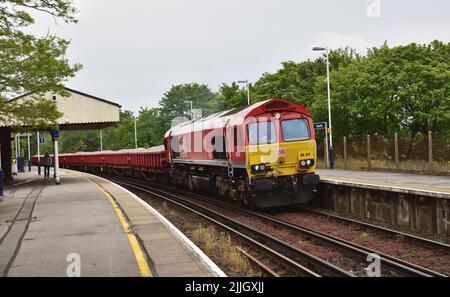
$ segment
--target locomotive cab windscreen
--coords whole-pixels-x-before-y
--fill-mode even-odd
[[[276,142],[277,140],[275,125],[272,121],[262,121],[260,122],[253,122],[248,124],[248,134],[249,144],[252,145],[267,144]]]
[[[281,123],[281,128],[284,142],[285,141],[297,141],[310,139],[310,130],[307,119],[302,119],[296,118],[298,119],[292,119],[282,120]]]

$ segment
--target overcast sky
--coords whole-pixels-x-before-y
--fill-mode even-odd
[[[378,46],[387,41],[390,46],[411,43],[427,43],[435,39],[450,42],[450,1],[445,0],[267,0],[77,0],[80,9],[79,23],[68,25],[40,15],[32,29],[36,34],[44,34],[49,31],[72,41],[67,55],[71,62],[83,63],[84,69],[68,82],[68,87],[120,103],[126,109],[136,111],[141,107],[157,107],[159,98],[174,84],[193,82],[208,84],[215,91],[221,83],[244,79],[255,81],[265,72],[273,72],[280,68],[280,62],[288,60],[300,61],[315,58],[320,54],[310,51],[313,45],[335,48],[349,45],[364,54],[366,47]]]

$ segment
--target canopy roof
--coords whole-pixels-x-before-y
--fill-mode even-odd
[[[69,88],[64,88],[70,95],[66,97],[49,93],[39,97],[55,102],[58,111],[62,113],[62,117],[57,120],[61,130],[80,130],[101,129],[112,125],[120,121],[120,104],[91,95]],[[7,102],[36,99],[35,93],[29,93],[12,99]],[[6,127],[9,125],[0,123],[0,126]]]

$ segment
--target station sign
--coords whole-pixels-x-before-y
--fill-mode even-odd
[[[313,123],[314,127],[315,130],[324,129],[328,128],[327,127],[327,123],[325,122],[316,122],[318,123]]]

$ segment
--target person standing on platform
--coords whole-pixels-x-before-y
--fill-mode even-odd
[[[42,162],[43,167],[44,165],[44,178],[49,178],[50,170],[50,168],[52,164],[52,159],[47,151],[44,156]]]

